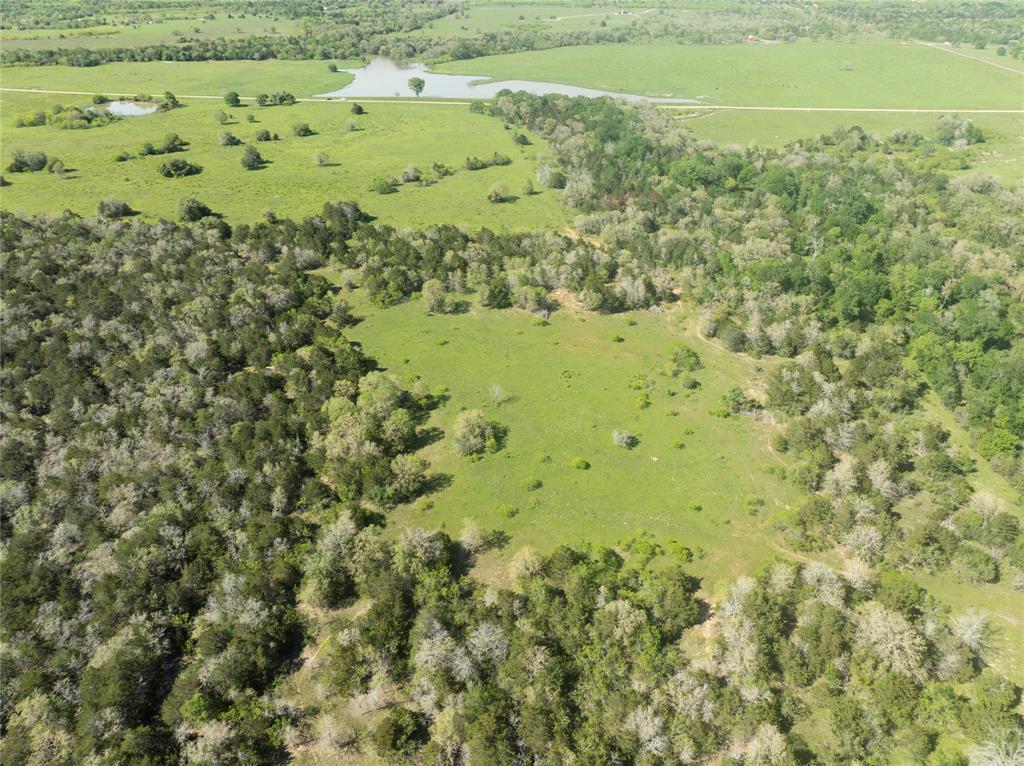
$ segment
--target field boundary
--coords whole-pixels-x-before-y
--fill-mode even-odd
[[[966,53],[956,49],[939,44],[922,41],[918,41],[918,44],[937,50],[945,52],[1010,72],[1019,76],[1024,77],[1024,71],[993,61]]]

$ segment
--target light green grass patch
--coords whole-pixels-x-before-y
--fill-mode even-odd
[[[976,108],[1021,109],[1024,78],[1019,75],[918,44],[871,40],[851,43],[802,41],[792,44],[709,45],[623,45],[579,46],[486,57],[440,65],[438,71],[484,75],[499,79],[527,79],[572,84],[626,93],[691,98],[728,105],[822,107],[923,108],[957,109]]]
[[[301,61],[267,60],[261,61],[144,62],[112,63],[89,67],[51,66],[27,67],[6,67],[2,69],[2,87],[76,91],[88,93],[131,93],[162,94],[165,90],[180,95],[220,96],[232,90],[245,97],[278,91],[288,91],[301,98],[344,88],[353,78],[346,72],[329,72],[327,61]],[[337,61],[339,68],[362,66],[359,61]]]
[[[460,37],[512,31],[530,31],[550,33],[619,28],[669,19],[676,19],[694,13],[689,9],[646,8],[642,7],[622,8],[610,6],[593,6],[530,4],[518,4],[503,6],[467,6],[457,13],[434,21],[418,30],[413,34],[434,37]]]
[[[778,148],[795,141],[831,132],[838,128],[856,125],[884,140],[898,129],[912,129],[926,136],[934,136],[938,114],[928,113],[775,112],[727,110],[712,112],[694,112],[679,119],[696,137],[709,139],[721,146],[735,144],[744,147],[753,144]],[[940,149],[936,159],[943,170],[953,173],[961,172],[959,161],[962,157],[968,166],[967,172],[983,172],[992,174],[1011,184],[1024,177],[1024,114],[980,114],[969,116],[984,132],[986,141],[963,150]]]
[[[16,115],[56,103],[84,104],[88,98],[0,93],[4,163],[13,149],[40,150],[62,159],[72,171],[64,181],[47,172],[5,174],[12,185],[3,189],[0,203],[6,210],[51,214],[66,209],[93,216],[100,200],[113,196],[125,201],[148,218],[176,219],[180,199],[194,195],[233,223],[252,222],[268,209],[283,217],[297,218],[320,211],[325,201],[351,199],[386,223],[421,227],[439,223],[514,229],[562,228],[569,217],[555,191],[546,190],[506,204],[492,204],[485,199],[490,186],[504,183],[515,196],[535,173],[535,157],[547,149],[542,139],[520,148],[497,119],[470,113],[467,106],[364,102],[368,113],[354,118],[345,102],[307,102],[289,106],[228,108],[220,101],[189,101],[185,107],[170,112],[124,119],[100,128],[67,131],[53,126],[13,128]],[[166,157],[156,156],[115,163],[114,156],[123,149],[133,153],[145,141],[157,144],[172,131],[191,143],[187,151],[174,155],[202,165],[204,172],[188,178],[164,179],[156,170]],[[368,189],[374,178],[400,174],[410,163],[428,171],[434,161],[447,164],[457,172],[431,186],[404,184],[396,194],[380,195]],[[259,128],[279,133],[282,141],[253,143],[270,165],[252,172],[241,168],[242,146],[221,147],[220,134],[226,131],[249,143]],[[512,165],[470,172],[461,167],[467,155],[489,156],[498,150],[512,158]],[[291,126],[306,121],[318,134],[307,138],[294,137]],[[222,109],[234,115],[233,123],[221,126],[215,118]],[[313,155],[326,152],[329,165],[316,167]],[[353,119],[361,129],[350,133],[345,127]],[[256,124],[245,121],[248,113],[256,116]]]
[[[451,486],[390,514],[398,526],[442,527],[457,537],[465,517],[474,518],[483,530],[503,529],[512,539],[506,548],[483,558],[481,573],[499,578],[500,565],[524,544],[547,552],[557,545],[590,542],[613,546],[643,531],[664,545],[671,540],[707,553],[689,566],[695,573],[713,579],[749,572],[765,559],[781,553],[770,519],[800,498],[800,491],[767,469],[785,468],[791,461],[772,453],[768,442],[774,426],[745,417],[720,418],[711,414],[729,387],[746,386],[762,363],[725,351],[695,336],[680,310],[657,316],[645,312],[608,316],[558,311],[544,327],[526,312],[473,309],[461,315],[428,316],[418,300],[383,310],[366,307],[358,290],[353,298],[365,320],[347,332],[404,382],[420,375],[430,387],[445,386],[451,398],[431,416],[430,425],[448,431],[461,409],[479,409],[509,430],[504,449],[475,461],[455,455],[446,437],[420,451],[435,473],[451,475]],[[699,352],[706,368],[696,373],[703,386],[690,393],[674,378],[660,373],[676,344],[684,342]],[[612,444],[612,430],[625,429],[640,439],[631,451]],[[749,497],[766,501],[755,517],[743,510]],[[500,384],[509,400],[494,404],[492,385]],[[634,388],[639,376],[646,376],[649,388]],[[573,466],[576,457],[589,462],[589,470]],[[651,399],[649,408],[639,404],[643,392]],[[533,478],[544,483],[538,490],[529,488]]]
[[[226,12],[221,12],[213,19],[206,19],[203,9],[185,9],[168,13],[167,17],[151,20],[138,17],[111,18],[108,24],[94,27],[4,30],[0,34],[0,45],[9,50],[22,48],[37,49],[78,48],[100,49],[105,48],[179,44],[183,38],[189,41],[239,38],[251,36],[270,37],[296,34],[302,29],[302,23],[294,19],[252,16],[228,18]]]

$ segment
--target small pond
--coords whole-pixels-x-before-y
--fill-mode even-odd
[[[108,111],[115,115],[123,117],[140,116],[151,114],[157,111],[159,107],[157,104],[143,102],[125,101],[111,101],[107,106]]]
[[[454,75],[430,72],[424,64],[399,62],[386,57],[374,57],[366,67],[341,70],[354,75],[353,81],[339,90],[322,94],[317,97],[344,98],[362,97],[369,98],[411,97],[415,95],[408,86],[410,77],[418,77],[426,81],[421,97],[452,99],[486,99],[494,97],[500,90],[524,91],[537,95],[554,94],[593,97],[608,96],[634,101],[647,101],[661,103],[696,103],[693,99],[649,97],[554,83],[520,80],[494,80],[484,77],[468,75]]]

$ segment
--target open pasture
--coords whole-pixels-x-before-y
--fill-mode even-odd
[[[183,8],[154,15],[115,15],[108,18],[107,23],[93,27],[4,29],[0,35],[0,45],[7,49],[27,48],[44,49],[85,47],[91,49],[156,45],[171,45],[204,40],[241,38],[251,36],[283,36],[295,34],[301,30],[301,21],[277,17],[236,15],[229,18],[227,11],[219,10],[209,18],[206,11],[199,7]]]
[[[468,62],[450,62],[439,66],[438,71],[486,75],[498,79],[533,79],[656,96],[694,98],[709,104],[780,107],[918,109],[1021,109],[1024,101],[1024,77],[979,61],[950,55],[929,46],[883,40],[848,43],[803,41],[791,44],[712,45],[701,46],[645,45],[579,46],[478,58]]]
[[[535,157],[545,151],[543,140],[520,148],[497,120],[470,113],[465,105],[426,105],[365,102],[367,114],[355,118],[345,102],[303,102],[291,106],[230,108],[220,101],[188,100],[181,109],[124,119],[102,127],[72,130],[49,126],[15,128],[12,124],[18,115],[59,104],[83,106],[89,98],[3,92],[0,97],[3,114],[4,163],[14,149],[42,151],[61,159],[70,171],[63,180],[48,172],[5,174],[11,185],[2,190],[2,208],[37,213],[67,209],[93,216],[100,200],[110,197],[122,199],[147,218],[176,219],[181,198],[198,197],[232,223],[253,221],[269,210],[281,216],[299,217],[319,211],[326,200],[355,199],[369,213],[395,225],[424,226],[441,222],[498,228],[560,228],[569,218],[554,192],[545,190],[505,204],[491,204],[485,196],[492,185],[501,183],[517,196],[535,173]],[[172,131],[190,143],[186,151],[172,155],[202,165],[203,172],[186,178],[162,178],[157,169],[168,156],[151,156],[116,162],[114,156],[123,151],[134,154],[145,141],[157,145]],[[405,182],[396,193],[383,195],[369,189],[374,179],[401,174],[410,164],[428,172],[434,162],[449,165],[455,173],[428,187]],[[223,132],[255,146],[268,164],[258,170],[245,170],[240,163],[245,147],[220,145]],[[512,158],[511,165],[470,172],[462,167],[467,155],[491,156],[496,150]],[[293,134],[293,125],[307,122],[316,135],[301,138]],[[280,141],[253,142],[259,129],[279,134]],[[219,124],[219,111],[232,115],[227,124]],[[321,152],[325,157],[321,166],[314,159]]]
[[[462,409],[478,409],[508,430],[503,448],[476,461],[456,455],[446,437],[426,446],[419,454],[431,463],[431,472],[450,476],[450,484],[427,499],[393,511],[393,520],[404,526],[442,527],[457,536],[465,518],[473,518],[483,530],[501,530],[509,536],[508,547],[483,559],[483,572],[527,544],[545,552],[557,545],[584,542],[616,545],[644,530],[662,545],[673,540],[706,554],[693,562],[694,571],[714,579],[750,571],[763,559],[779,553],[771,518],[799,500],[801,491],[781,477],[793,461],[770,450],[773,423],[740,416],[716,417],[723,395],[733,387],[746,388],[770,362],[732,354],[695,335],[687,313],[675,309],[660,316],[641,311],[613,316],[558,310],[545,327],[527,312],[473,308],[464,314],[430,316],[418,300],[383,310],[364,305],[358,290],[352,295],[358,314],[366,318],[347,333],[370,349],[380,365],[406,382],[420,376],[430,387],[445,387],[449,397],[428,423],[447,432]],[[675,347],[683,343],[699,353],[705,368],[695,373],[701,387],[689,390],[665,371]],[[640,440],[632,450],[613,444],[612,431],[627,430]],[[574,467],[577,458],[587,462],[589,468]]]

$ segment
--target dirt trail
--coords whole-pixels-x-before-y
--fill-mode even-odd
[[[1024,77],[1024,71],[996,62],[981,57],[975,56],[953,48],[938,44],[921,41],[917,43],[937,50],[960,56],[968,59],[1004,70],[1018,75]]]

